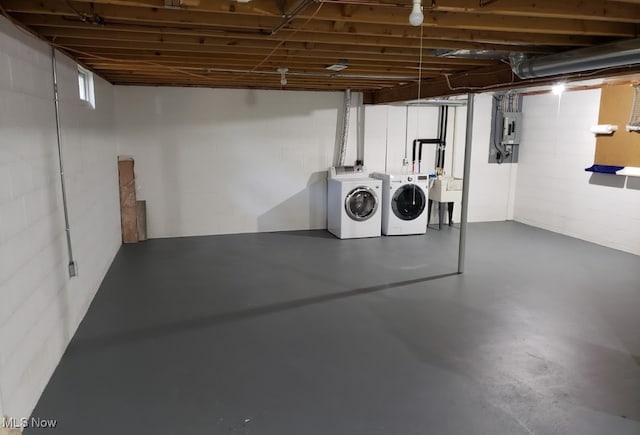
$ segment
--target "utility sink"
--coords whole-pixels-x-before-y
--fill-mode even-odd
[[[430,186],[429,191],[429,199],[438,202],[460,202],[462,198],[462,187],[463,179],[450,177],[446,177],[441,179],[435,179]]]

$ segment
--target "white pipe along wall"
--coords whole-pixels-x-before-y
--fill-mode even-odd
[[[120,245],[120,230],[116,151],[114,129],[113,86],[95,76],[96,106],[95,110],[79,99],[77,64],[64,56],[58,56],[61,136],[68,193],[69,215],[74,252],[79,268],[79,276],[69,279],[58,157],[53,93],[51,48],[21,31],[0,17],[0,391],[1,415],[18,418],[29,416],[93,298]]]

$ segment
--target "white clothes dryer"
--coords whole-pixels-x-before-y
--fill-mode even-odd
[[[429,179],[427,174],[405,174],[399,175],[374,173],[370,176],[382,180],[382,233],[386,235],[426,234],[428,216],[426,208],[428,200],[428,193]]]

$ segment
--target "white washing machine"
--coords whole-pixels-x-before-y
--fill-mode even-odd
[[[429,180],[427,174],[407,174],[399,175],[374,173],[370,176],[381,180],[383,184],[382,205],[382,233],[386,235],[399,235],[426,234],[428,216],[427,209]]]
[[[329,171],[328,183],[327,210],[328,231],[341,239],[376,237],[381,236],[381,200],[382,180],[370,178],[363,168],[353,167],[332,167]]]

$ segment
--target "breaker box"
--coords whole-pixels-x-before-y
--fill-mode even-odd
[[[520,143],[521,134],[522,112],[503,112],[503,132],[501,142],[502,145],[519,145]]]
[[[522,136],[522,123],[523,115],[521,110],[522,104],[522,95],[511,93],[498,93],[494,95],[492,106],[491,129],[488,162],[497,164],[518,162],[519,148]]]

